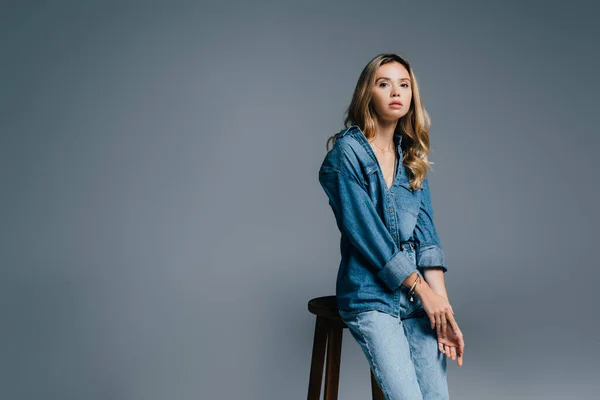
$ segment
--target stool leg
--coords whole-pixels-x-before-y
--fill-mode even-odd
[[[338,396],[338,391],[340,368],[343,332],[343,328],[340,322],[331,320],[327,346],[327,361],[324,396],[325,400],[337,400]]]
[[[326,320],[322,317],[317,316],[316,320],[314,337],[310,372],[308,393],[307,400],[320,400],[321,385],[323,377],[323,370],[325,359],[325,354],[328,332],[328,325]]]
[[[383,393],[377,383],[373,373],[371,369],[370,375],[371,377],[372,398],[374,400],[384,400],[384,396]]]

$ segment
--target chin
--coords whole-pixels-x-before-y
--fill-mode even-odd
[[[390,120],[397,120],[405,116],[406,114],[406,112],[398,112],[396,113],[391,113],[385,116],[385,119]]]

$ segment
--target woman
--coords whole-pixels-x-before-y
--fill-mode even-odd
[[[448,399],[446,356],[463,363],[464,339],[454,317],[444,283],[444,275],[447,269],[435,224],[427,174],[432,163],[428,161],[430,121],[420,97],[416,78],[410,64],[397,54],[381,54],[370,61],[360,75],[345,121],[346,128],[328,140],[328,152],[319,171],[319,181],[327,195],[341,234],[341,258],[336,285],[336,297],[341,317],[364,352],[378,384],[387,399],[417,400]]]

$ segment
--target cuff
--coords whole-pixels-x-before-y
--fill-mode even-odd
[[[423,246],[418,249],[416,259],[418,268],[421,269],[431,267],[435,267],[442,268],[446,272],[447,270],[445,262],[444,252],[439,246],[433,245],[426,245],[428,246]]]
[[[411,259],[399,249],[386,264],[377,274],[379,278],[383,280],[386,285],[393,291],[399,287],[406,278],[414,272],[418,273]]]

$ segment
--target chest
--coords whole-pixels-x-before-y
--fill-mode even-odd
[[[392,156],[388,157],[377,156],[378,161],[383,177],[385,183],[390,191],[393,184],[394,178],[397,172],[398,165],[398,157],[397,157]]]
[[[403,219],[411,220],[419,214],[423,190],[419,187],[416,191],[411,187],[406,167],[402,163],[401,154],[395,161],[392,156],[389,160],[383,160],[380,162],[371,162],[365,169],[366,174],[364,176],[371,199],[388,218],[397,216]]]

